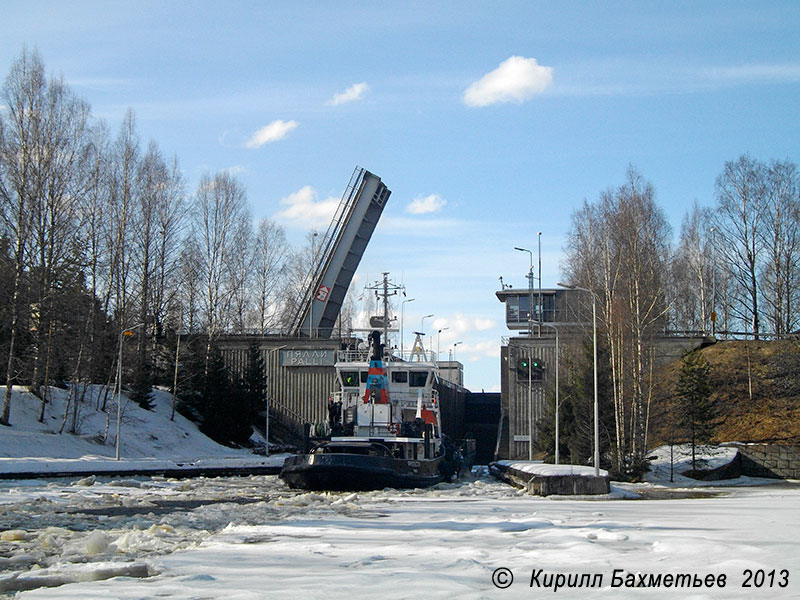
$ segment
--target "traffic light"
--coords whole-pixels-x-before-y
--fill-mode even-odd
[[[531,377],[531,381],[542,381],[543,378],[544,364],[542,361],[536,358],[530,359]]]
[[[517,358],[516,368],[517,380],[520,381],[527,381],[529,377],[529,373],[530,365],[529,359],[525,358]]]
[[[517,381],[525,382],[529,380],[539,382],[543,380],[544,363],[540,359],[536,358],[521,357],[517,359],[516,366]]]

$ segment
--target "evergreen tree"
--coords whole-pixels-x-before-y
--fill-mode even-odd
[[[205,377],[205,341],[198,336],[192,336],[183,343],[179,359],[180,382],[178,388],[178,401],[175,408],[187,418],[199,424],[202,420],[201,416],[202,410],[202,394]]]
[[[243,444],[248,440],[252,432],[247,397],[241,385],[232,381],[219,350],[212,345],[200,399],[201,431],[218,442],[228,444]]]
[[[710,368],[702,353],[698,351],[688,352],[682,357],[680,375],[676,388],[677,401],[676,408],[678,412],[677,420],[690,437],[692,450],[692,470],[696,469],[696,443],[707,443],[710,439],[715,415],[710,400],[711,393]]]
[[[151,371],[147,362],[139,364],[136,368],[133,377],[133,383],[131,387],[131,391],[130,398],[142,408],[146,410],[152,410],[154,405],[151,393],[152,391]]]
[[[243,389],[248,405],[248,416],[252,422],[255,418],[256,414],[264,407],[267,390],[264,362],[260,348],[256,342],[252,342],[248,348],[248,354],[242,384]]]

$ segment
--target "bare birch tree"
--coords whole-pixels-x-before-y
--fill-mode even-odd
[[[764,301],[766,318],[772,332],[780,336],[794,331],[800,323],[800,189],[796,164],[786,161],[775,161],[764,170],[765,206],[760,235],[765,257],[760,279]]]
[[[249,224],[250,217],[244,187],[231,175],[222,171],[212,178],[206,174],[201,180],[194,199],[193,232],[199,252],[199,269],[203,287],[203,297],[201,301],[209,343],[230,324],[230,311],[232,292],[231,270],[235,254],[241,250],[236,245],[240,239],[237,235],[245,223]]]
[[[630,167],[625,185],[604,191],[595,205],[587,203],[573,215],[563,270],[573,284],[590,289],[597,297],[601,336],[605,335],[608,344],[615,416],[615,462],[619,471],[627,461],[639,462],[646,450],[648,386],[654,334],[663,329],[665,310],[665,276],[669,251],[669,228],[663,215],[655,203],[653,187]]]
[[[201,308],[201,299],[203,295],[203,279],[201,271],[202,263],[202,254],[197,235],[192,231],[183,243],[178,261],[179,267],[179,281],[178,296],[182,311],[182,319],[181,328],[185,325],[187,333],[196,333],[200,331],[203,320]]]
[[[230,328],[232,333],[243,334],[246,329],[246,322],[253,299],[253,294],[254,236],[252,229],[252,222],[248,208],[245,214],[234,225],[233,233],[234,241],[237,251],[231,255],[228,266],[230,277]]]
[[[655,202],[653,186],[633,169],[629,169],[627,182],[618,190],[618,203],[621,220],[615,231],[620,235],[619,246],[622,250],[624,272],[626,276],[625,293],[628,305],[628,325],[633,346],[630,359],[632,396],[631,421],[631,455],[635,461],[641,460],[646,452],[647,404],[650,366],[652,360],[655,334],[663,333],[666,313],[666,296],[665,283],[670,251],[669,242],[670,229],[662,212]]]
[[[760,332],[760,318],[758,272],[764,249],[763,236],[758,233],[762,228],[766,209],[763,165],[746,154],[735,161],[726,162],[722,172],[716,179],[717,219],[715,226],[721,237],[719,248],[725,266],[734,285],[733,292],[727,299],[733,316],[749,327],[754,337],[758,340]]]
[[[272,221],[265,218],[258,223],[254,247],[254,287],[256,296],[255,301],[255,328],[264,334],[278,326],[279,321],[278,314],[279,292],[284,283],[288,253],[288,244],[284,229]]]
[[[712,331],[711,314],[715,308],[713,295],[716,282],[715,269],[715,256],[713,228],[713,210],[701,207],[695,202],[689,214],[684,217],[678,246],[672,260],[671,273],[671,302],[673,325],[676,329],[708,332]]]
[[[186,208],[183,178],[178,167],[177,158],[174,158],[165,179],[165,188],[160,202],[156,208],[157,214],[155,259],[152,292],[152,311],[156,338],[162,334],[169,307],[175,302],[180,279],[179,272],[180,249],[184,234],[186,218]]]
[[[24,277],[29,256],[29,244],[33,222],[34,203],[40,196],[44,184],[38,165],[42,161],[43,143],[46,127],[44,116],[46,112],[46,91],[47,87],[44,66],[38,53],[23,50],[22,55],[13,65],[2,89],[2,98],[6,106],[6,118],[0,115],[0,196],[4,232],[10,241],[10,257],[13,264],[13,290],[11,294],[9,346],[5,377],[6,388],[0,418],[0,424],[10,425],[10,414],[12,385],[17,373],[18,350],[17,345],[25,308]]]
[[[45,124],[38,170],[42,183],[39,196],[32,202],[33,222],[31,241],[32,247],[31,276],[37,310],[35,324],[35,353],[30,387],[37,395],[43,382],[45,391],[42,395],[42,415],[49,381],[49,368],[54,329],[62,329],[60,322],[65,315],[56,314],[56,307],[64,290],[71,288],[82,279],[83,245],[83,224],[86,214],[84,203],[88,180],[87,159],[89,155],[89,108],[87,103],[75,97],[60,79],[51,79],[47,85],[45,111],[42,116]]]
[[[136,179],[140,159],[139,140],[136,130],[134,113],[128,110],[112,149],[110,176],[110,198],[107,233],[107,245],[110,259],[109,292],[113,299],[112,309],[115,314],[120,329],[124,328],[128,312],[128,298],[132,289],[130,282],[132,257],[131,256],[131,233],[137,192]]]
[[[307,288],[310,284],[316,264],[320,234],[315,229],[306,233],[305,246],[294,249],[286,256],[284,285],[281,294],[283,301],[280,320],[281,329],[288,332],[294,325],[294,320]],[[313,332],[304,332],[311,337]]]
[[[85,219],[85,272],[88,285],[88,292],[93,303],[109,297],[102,292],[107,285],[107,269],[108,265],[105,228],[107,220],[109,201],[109,134],[105,123],[99,122],[92,128],[87,165],[87,187],[84,204],[86,212]],[[92,318],[88,334],[91,350],[88,369],[92,378],[103,377],[97,368],[103,359],[101,340],[102,324],[98,323],[97,318]],[[107,310],[108,302],[100,304],[104,315]]]

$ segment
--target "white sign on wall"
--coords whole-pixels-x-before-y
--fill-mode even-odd
[[[286,367],[317,366],[334,366],[336,351],[332,349],[328,350],[312,349],[284,349],[280,351],[280,365]]]

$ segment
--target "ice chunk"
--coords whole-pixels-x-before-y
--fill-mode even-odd
[[[103,532],[97,530],[90,534],[86,542],[85,547],[86,554],[91,555],[104,554],[109,548],[109,537]]]
[[[167,534],[171,534],[175,533],[175,529],[171,525],[167,524],[153,524],[148,530],[147,528],[147,533],[154,536],[159,537],[163,536]]]
[[[18,529],[13,530],[7,530],[0,533],[0,540],[5,541],[25,541],[28,537],[28,533],[24,530]]]
[[[115,480],[111,481],[108,485],[117,487],[140,488],[142,483],[143,482],[131,479],[124,479],[122,480]]]
[[[74,486],[87,486],[85,487],[91,486],[95,483],[96,479],[96,475],[93,475],[80,479],[72,484]]]
[[[0,593],[5,593],[30,590],[45,587],[54,587],[72,583],[94,581],[98,581],[115,577],[126,577],[145,578],[153,575],[157,572],[144,563],[134,563],[118,564],[107,563],[88,566],[80,569],[47,569],[26,573],[17,572],[8,577],[0,578]]]

